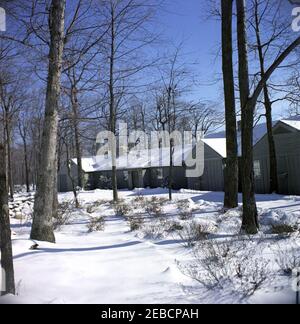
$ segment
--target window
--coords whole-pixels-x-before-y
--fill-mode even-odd
[[[255,179],[260,179],[262,175],[261,172],[261,165],[259,160],[255,161],[254,162],[254,173]]]

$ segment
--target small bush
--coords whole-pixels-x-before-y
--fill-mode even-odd
[[[193,213],[191,209],[190,202],[189,200],[181,200],[176,203],[179,214],[180,219],[183,220],[188,220],[192,218],[193,217]]]
[[[132,207],[130,205],[126,204],[124,200],[121,200],[116,203],[113,204],[113,207],[117,216],[125,216],[129,215],[132,211]]]
[[[165,200],[156,197],[152,197],[148,202],[145,209],[146,209],[146,211],[150,216],[157,217],[161,217],[163,214],[163,205]]]
[[[96,212],[99,207],[106,203],[106,201],[98,200],[100,201],[97,201],[89,205],[86,210],[88,212],[86,213],[92,214]]]
[[[237,241],[233,239],[220,242],[212,240],[204,241],[197,245],[193,252],[194,256],[194,261],[188,264],[182,264],[178,263],[179,268],[184,274],[198,282],[205,287],[210,290],[218,287],[222,289],[226,288],[225,293],[228,293],[228,289],[233,294],[238,294],[243,298],[250,297],[268,281],[273,276],[269,274],[269,261],[262,258],[261,253],[257,253],[257,246],[250,241],[243,240]]]
[[[66,225],[69,223],[72,213],[74,206],[74,202],[72,201],[67,201],[60,203],[58,206],[57,216],[53,219],[53,226],[54,230],[60,230],[62,226]]]
[[[300,267],[300,257],[299,250],[294,248],[295,249],[290,250],[284,249],[286,250],[282,250],[282,248],[279,248],[277,254],[276,262],[280,270],[284,275],[291,276],[294,270]]]
[[[145,238],[150,239],[157,240],[163,238],[165,233],[165,229],[163,225],[159,223],[152,223],[143,227],[143,228],[142,232]]]
[[[286,235],[291,234],[297,231],[297,227],[286,224],[273,224],[272,227],[272,234],[282,235]]]
[[[127,218],[127,221],[130,228],[130,231],[136,231],[141,229],[144,223],[144,219],[142,217],[138,216],[137,217],[133,217]]]
[[[173,222],[169,224],[168,232],[174,232],[181,231],[185,228],[179,223],[177,222]]]
[[[209,234],[208,230],[208,226],[200,224],[197,223],[193,221],[183,226],[184,227],[180,229],[176,232],[182,241],[183,246],[187,247],[188,248],[194,247],[196,242],[207,239],[207,238]]]
[[[90,233],[93,232],[97,232],[104,231],[105,227],[105,218],[101,216],[102,217],[95,217],[91,218],[89,224],[87,225],[89,234]]]
[[[132,200],[134,201],[132,201],[134,205],[138,208],[140,208],[145,209],[147,205],[147,201],[144,196],[137,196],[137,197]]]

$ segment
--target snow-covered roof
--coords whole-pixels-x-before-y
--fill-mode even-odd
[[[165,167],[169,166],[170,156],[170,147],[165,147],[160,149],[142,150],[134,150],[130,151],[128,155],[123,155],[117,158],[116,165],[117,169],[122,170],[145,169],[151,167]],[[112,167],[112,159],[110,155],[105,156],[103,155],[97,155],[99,156],[90,157],[82,159],[82,168],[84,172],[89,173],[103,171],[110,171]],[[174,146],[173,162],[174,166],[182,166],[184,161],[188,158],[192,149],[192,145],[185,145],[183,149],[181,146]],[[73,163],[77,164],[77,159],[72,159]]]
[[[214,151],[218,153],[221,157],[226,158],[227,154],[226,149],[226,138],[205,138],[207,139],[203,139],[203,142],[213,149]]]
[[[169,166],[170,157],[169,159],[170,149],[167,147],[159,149],[145,150],[136,151],[138,150],[131,151],[128,156],[124,155],[117,158],[117,169],[121,170],[144,169],[151,167],[165,167]],[[82,158],[82,167],[85,173],[90,173],[100,171],[110,171],[112,167],[111,156],[95,156],[95,157]],[[225,131],[209,135],[201,141],[211,148],[223,158],[226,158],[227,154],[226,149],[226,135]],[[173,161],[175,166],[180,166],[185,161],[192,151],[192,145],[185,145],[183,150],[181,146],[176,146],[174,149]],[[254,138],[253,139],[254,145],[258,143],[267,133],[267,127],[265,123],[255,125],[253,133]],[[281,122],[295,129],[300,131],[300,116],[273,122],[273,126],[274,126]],[[241,133],[238,131],[238,138],[239,156],[241,153]],[[73,159],[73,163],[77,164],[77,159]]]
[[[293,118],[287,119],[285,119],[281,120],[281,122],[295,129],[300,131],[300,116],[298,116]]]
[[[222,156],[226,158],[226,135],[225,131],[217,133],[208,135],[205,141],[209,145],[208,139],[213,145],[211,147]],[[262,123],[255,126],[253,130],[253,142],[255,146],[267,133],[267,123]],[[300,116],[279,120],[273,122],[273,127],[279,123],[283,123],[297,130],[300,130]],[[238,132],[238,147],[239,155],[241,155],[241,132]]]

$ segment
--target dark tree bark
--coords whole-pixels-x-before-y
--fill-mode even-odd
[[[58,114],[60,91],[61,89],[60,82],[62,66],[62,58],[64,46],[64,21],[66,0],[52,0],[49,23],[51,39],[50,43],[49,64],[46,99],[45,117],[41,149],[41,157],[39,167],[39,175],[37,183],[37,190],[35,200],[33,222],[31,234],[32,239],[43,241],[55,242],[53,227],[53,218],[57,213],[56,206],[57,208],[57,158],[56,160],[57,144]]]
[[[25,174],[25,180],[27,193],[31,192],[30,191],[30,179],[29,160],[28,150],[27,139],[27,127],[26,125],[22,125],[22,123],[20,120],[18,127],[19,125],[19,132],[22,139],[23,145],[24,156]]]
[[[269,150],[270,179],[270,190],[269,188],[270,193],[279,193],[278,183],[277,160],[276,149],[274,137],[273,132],[272,105],[272,103],[270,99],[268,86],[266,82],[263,88],[264,98],[265,114],[267,126],[267,131]],[[255,1],[255,29],[258,53],[260,65],[261,74],[261,78],[264,78],[265,74],[265,58],[263,49],[263,45],[261,40],[261,36],[258,1]]]
[[[12,173],[11,152],[11,122],[10,109],[9,104],[4,104],[4,127],[5,135],[4,133],[5,143],[5,147],[6,147],[5,151],[6,161],[6,165],[7,179],[6,179],[9,190],[10,199],[13,200],[14,198],[14,189]]]
[[[4,146],[0,143],[0,233],[1,255],[1,271],[4,271],[5,276],[4,278],[4,291],[1,291],[1,295],[8,294],[15,294],[15,288],[14,273],[13,260],[12,247],[11,236],[10,223],[8,202],[8,198],[6,177],[5,154],[5,150]]]
[[[254,183],[255,185],[253,163],[253,137],[254,115],[255,104],[249,101],[250,95],[248,61],[248,54],[246,28],[246,23],[245,0],[237,0],[237,21],[239,68],[239,83],[242,118],[242,168],[241,172],[242,178],[243,204],[243,217],[242,230],[248,234],[256,234],[259,228]]]
[[[77,164],[78,184],[79,187],[82,188],[84,187],[84,183],[82,167],[82,156],[80,139],[79,126],[78,120],[79,116],[79,106],[78,101],[77,90],[76,85],[73,85],[71,91],[71,101],[73,113],[73,117],[72,122],[73,120],[74,135],[75,145]]]
[[[238,207],[238,160],[237,127],[235,99],[233,64],[232,30],[233,0],[222,0],[222,50],[223,72],[224,91],[225,103],[226,131],[226,139],[227,153],[226,166],[224,172],[225,186],[224,210]]]
[[[114,3],[112,1],[111,6],[111,33],[110,38],[111,36],[110,43],[110,66],[109,89],[109,105],[110,115],[109,120],[111,133],[115,135],[116,133],[116,108],[115,87],[115,80],[114,76],[115,72],[115,50],[116,34],[115,27],[116,22],[115,11]],[[114,202],[118,202],[118,194],[117,175],[117,171],[116,162],[117,158],[116,153],[116,143],[111,143],[112,145],[111,149],[112,163],[112,180],[113,198]]]
[[[248,56],[246,32],[246,25],[245,4],[244,0],[237,0],[238,39],[239,57],[239,76],[242,116],[242,164],[242,175],[243,197],[243,221],[242,230],[249,234],[257,233],[258,225],[257,209],[256,204],[254,190],[253,154],[253,134],[254,112],[258,99],[269,79],[275,71],[285,60],[300,44],[300,37],[296,38],[275,60],[262,77],[255,89],[252,96],[250,98],[249,91]]]

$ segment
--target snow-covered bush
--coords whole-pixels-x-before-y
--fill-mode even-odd
[[[280,247],[277,251],[276,260],[276,262],[280,270],[283,274],[288,276],[292,275],[293,270],[299,268],[300,268],[300,255],[299,248],[295,248],[289,249]]]
[[[281,223],[283,224],[273,224],[272,227],[272,234],[282,235],[286,235],[291,234],[297,231],[297,228],[298,227],[287,224]]]
[[[267,280],[271,277],[269,269],[269,261],[262,257],[257,245],[250,240],[240,239],[222,240],[224,241],[209,240],[198,243],[193,252],[194,257],[192,262],[187,264],[182,264],[178,263],[179,269],[186,275],[195,280],[208,289],[220,288],[233,293],[238,293],[243,298],[248,297],[252,295],[265,284]]]
[[[156,240],[164,238],[165,230],[165,228],[158,223],[152,223],[145,225],[142,230],[143,237],[152,240]]]
[[[200,224],[194,221],[193,221],[186,224],[180,229],[177,232],[177,234],[180,238],[182,242],[183,246],[187,247],[188,248],[194,247],[195,243],[199,241],[207,239],[207,238],[209,234],[209,229],[207,225],[205,224]]]
[[[144,219],[141,215],[137,215],[134,217],[129,217],[127,218],[127,222],[129,226],[131,231],[136,231],[141,229],[144,223]]]
[[[169,222],[168,232],[170,233],[174,232],[181,231],[184,229],[183,225],[182,225],[178,222],[171,222],[170,224]]]
[[[144,196],[138,196],[134,198],[132,202],[134,206],[138,208],[145,209],[147,205],[147,201]]]
[[[169,221],[164,217],[160,217],[153,219],[151,222],[144,225],[141,232],[144,238],[150,239],[152,240],[156,240],[164,238],[168,236],[170,227],[171,226]]]
[[[166,202],[164,201],[166,200],[155,197],[152,197],[148,202],[145,209],[148,214],[153,217],[161,217],[163,214],[163,204]]]
[[[300,212],[287,212],[283,210],[263,210],[260,215],[260,223],[265,233],[274,234],[290,234],[296,231],[300,228]]]
[[[88,231],[89,233],[94,232],[104,231],[105,227],[105,218],[101,216],[102,217],[92,217],[89,222],[87,226],[88,227]]]
[[[129,215],[132,211],[132,207],[123,200],[119,200],[118,202],[114,203],[113,202],[113,207],[116,215],[119,216],[125,216]]]
[[[74,202],[73,200],[71,201],[65,201],[63,202],[58,205],[58,209],[56,217],[53,220],[53,226],[54,230],[60,230],[62,226],[66,225],[69,223],[74,207]]]
[[[178,210],[180,219],[183,220],[188,220],[192,218],[193,217],[193,213],[191,209],[191,205],[189,200],[179,200],[181,201],[177,201],[176,205]]]
[[[107,201],[98,200],[93,203],[88,205],[86,210],[88,214],[92,214],[96,212],[98,208],[105,204],[106,202]]]

